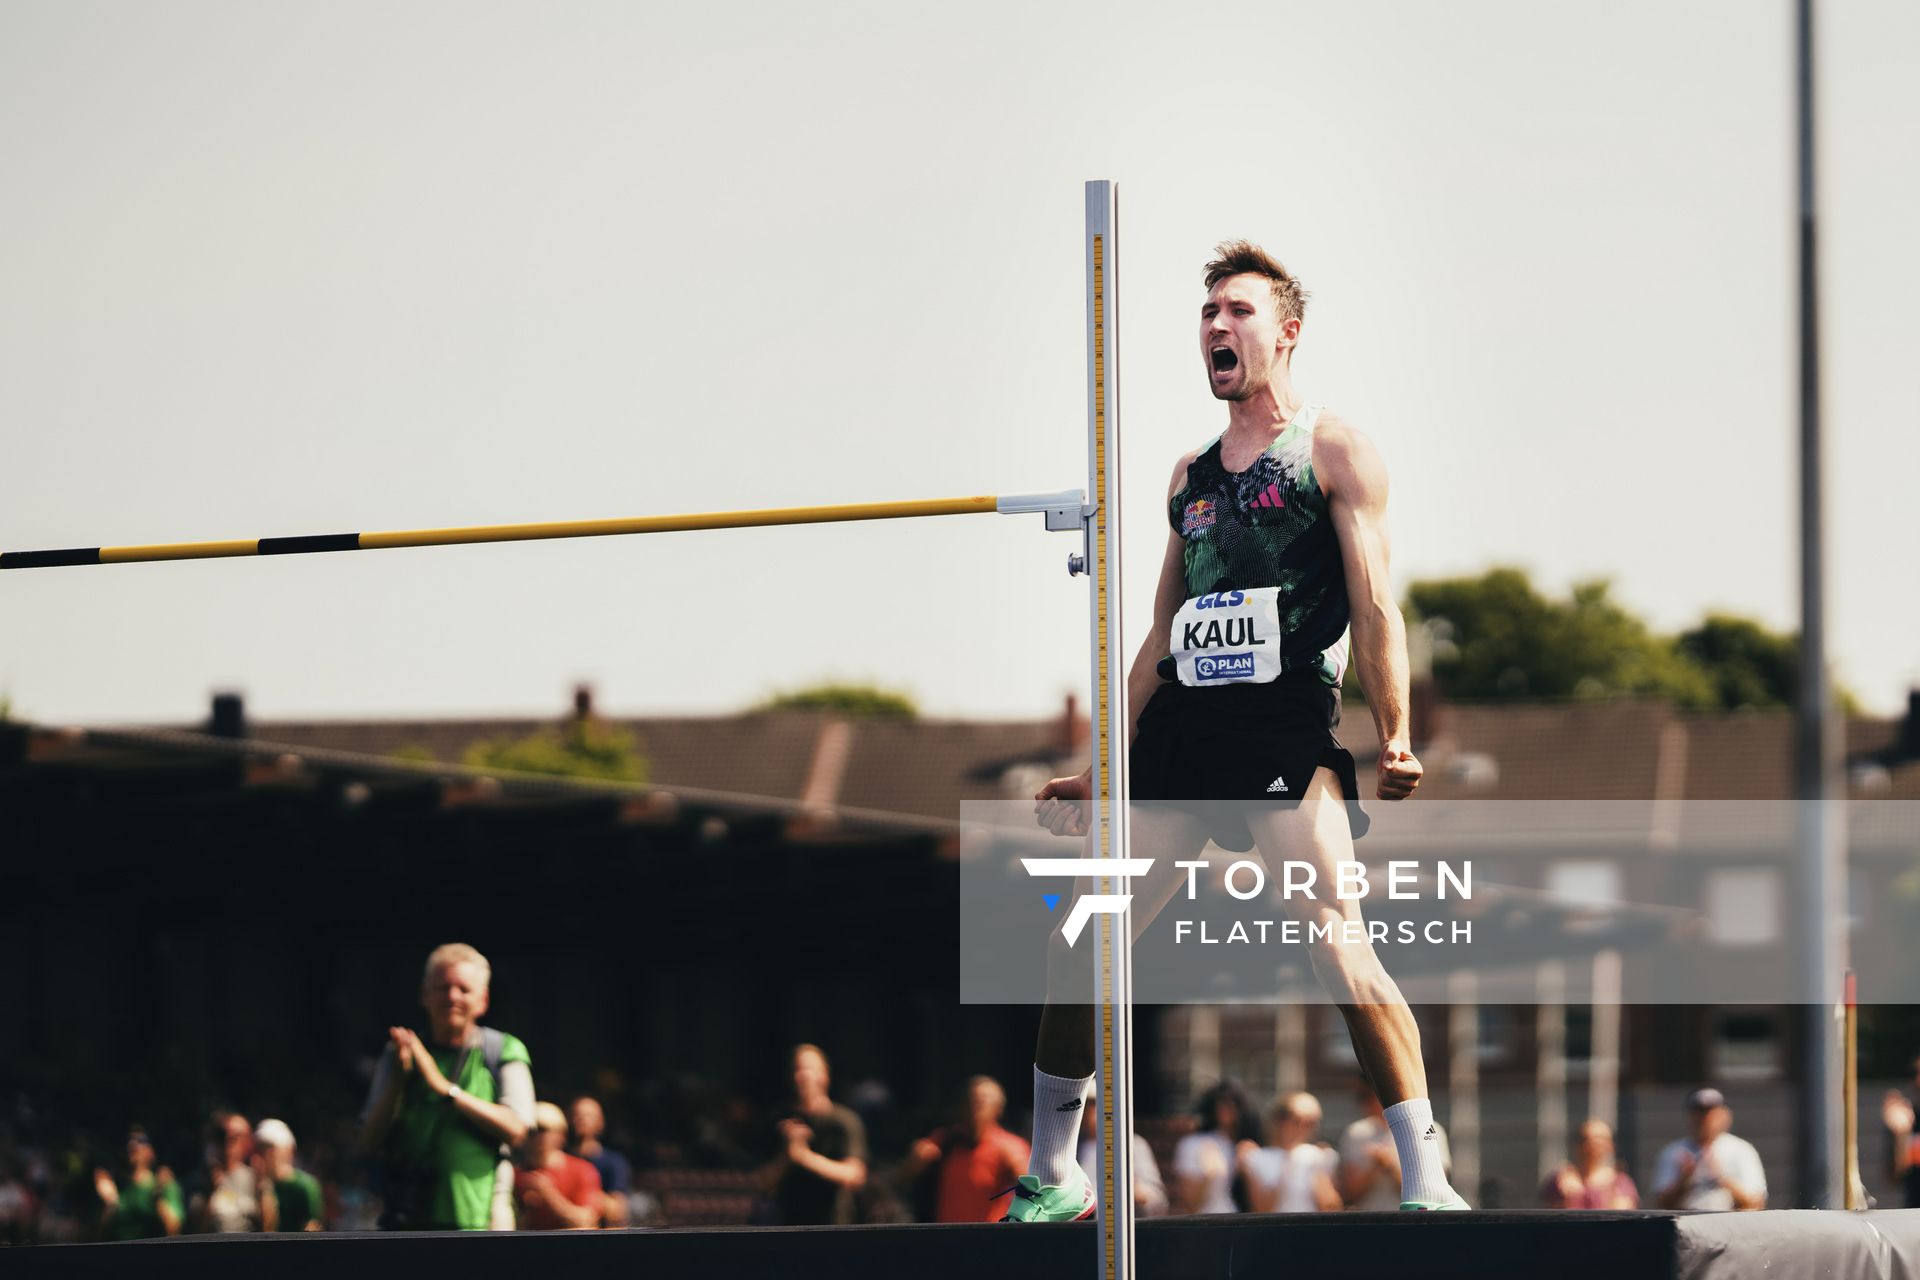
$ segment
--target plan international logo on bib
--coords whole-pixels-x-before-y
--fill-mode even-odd
[[[1195,658],[1194,668],[1197,679],[1203,681],[1240,680],[1254,676],[1255,661],[1252,652],[1242,652]]]

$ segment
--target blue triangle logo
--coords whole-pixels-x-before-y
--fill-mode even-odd
[[[1050,913],[1056,909],[1061,897],[1059,893],[1050,893],[1048,894],[1043,894],[1042,897]]]

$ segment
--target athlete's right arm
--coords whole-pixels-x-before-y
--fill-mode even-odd
[[[1153,623],[1142,644],[1127,675],[1128,731],[1126,741],[1130,746],[1135,735],[1140,712],[1159,686],[1158,663],[1168,655],[1172,623],[1185,600],[1184,542],[1178,532],[1170,530],[1155,595]],[[1084,811],[1076,802],[1090,798],[1092,764],[1079,776],[1051,779],[1036,795],[1036,820],[1057,835],[1085,835],[1087,827]],[[1167,494],[1168,502],[1185,485],[1188,467],[1201,451],[1195,450],[1183,455],[1175,465]]]
[[[1130,746],[1136,733],[1139,715],[1161,684],[1157,666],[1170,652],[1171,627],[1186,598],[1184,540],[1178,532],[1170,528],[1155,595],[1152,627],[1145,637],[1128,675],[1127,696],[1129,719],[1127,740]],[[1188,467],[1200,452],[1196,450],[1181,457],[1175,466],[1167,495],[1167,502],[1185,485]]]

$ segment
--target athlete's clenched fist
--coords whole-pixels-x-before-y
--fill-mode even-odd
[[[1419,785],[1423,775],[1423,767],[1405,742],[1391,741],[1383,745],[1378,765],[1377,796],[1383,800],[1400,800],[1409,797]]]
[[[1088,825],[1085,803],[1091,793],[1091,770],[1078,775],[1050,780],[1036,793],[1035,820],[1055,835],[1087,835]]]

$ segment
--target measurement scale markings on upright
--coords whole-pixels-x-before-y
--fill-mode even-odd
[[[1114,359],[1116,192],[1111,182],[1087,183],[1089,407],[1089,496],[1093,508],[1087,520],[1087,567],[1092,576],[1091,623],[1095,724],[1090,853],[1104,861],[1128,857],[1125,820],[1126,773],[1121,725],[1128,723],[1125,688],[1114,673],[1113,646],[1118,641],[1120,605],[1118,407]],[[1101,1127],[1098,1219],[1103,1275],[1113,1280],[1134,1276],[1134,1209],[1131,1187],[1132,1116],[1130,1082],[1130,914],[1098,915],[1097,970],[1097,1056]],[[1125,897],[1128,878],[1105,870],[1097,877],[1098,893]]]

